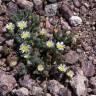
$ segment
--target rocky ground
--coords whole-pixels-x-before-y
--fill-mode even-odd
[[[0,0],[0,96],[96,96],[96,0],[27,0]],[[10,14],[13,13],[13,14],[20,9],[27,9],[37,13],[41,17],[44,19],[41,21],[41,27],[43,26],[43,22],[44,20],[46,28],[48,28],[52,30],[53,26],[57,22],[60,22],[56,25],[60,27],[60,28],[68,30],[67,32],[69,35],[72,31],[75,35],[73,39],[73,45],[67,49],[68,51],[69,52],[64,55],[65,62],[67,62],[74,71],[75,75],[73,76],[71,80],[68,81],[64,79],[65,77],[63,76],[61,81],[60,79],[60,81],[54,77],[50,78],[47,80],[40,80],[37,75],[37,77],[35,78],[29,74],[28,73],[23,76],[19,77],[16,77],[16,73],[18,69],[22,64],[21,59],[18,63],[16,57],[15,60],[16,65],[14,68],[10,67],[11,62],[14,58],[13,57],[17,55],[14,51],[13,46],[13,40],[4,37],[5,30],[5,26],[9,20],[10,18]]]

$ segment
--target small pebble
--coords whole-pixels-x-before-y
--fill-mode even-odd
[[[79,0],[73,0],[74,5],[78,8],[79,6],[80,8],[80,4]]]
[[[81,49],[77,49],[77,52],[80,53],[83,51]]]
[[[76,16],[71,16],[73,17],[70,17],[69,21],[71,25],[75,27],[82,24],[82,19],[80,17]]]

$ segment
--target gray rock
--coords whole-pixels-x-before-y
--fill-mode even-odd
[[[33,96],[42,96],[43,92],[43,89],[37,84],[35,80],[32,80],[29,75],[25,75],[24,77],[19,80],[20,85],[23,87],[25,87],[29,89],[30,90],[29,94]]]
[[[46,81],[43,81],[41,85],[41,86],[44,90],[47,86],[47,85]]]
[[[96,58],[93,59],[93,64],[96,65]]]
[[[95,94],[96,96],[96,88],[92,89],[93,94]]]
[[[84,6],[79,7],[81,8],[81,15],[82,13],[85,17],[87,10],[88,9]]]
[[[0,72],[0,94],[4,95],[5,96],[8,92],[12,91],[12,89],[16,87],[17,84],[15,79],[12,75],[8,75],[3,72]]]
[[[78,16],[72,16],[69,18],[69,23],[72,24],[70,25],[75,27],[82,24],[82,19]]]
[[[73,4],[77,7],[80,7],[80,3],[79,0],[73,0]]]
[[[0,0],[0,6],[2,2],[1,0]]]
[[[57,2],[57,0],[47,0],[52,3]]]
[[[0,20],[0,32],[2,32],[3,24],[2,20],[1,22]]]
[[[62,21],[61,24],[62,28],[66,30],[70,30],[71,28],[67,22],[66,21]]]
[[[89,8],[90,7],[90,3],[89,5],[86,1],[85,3],[83,3],[86,8]]]
[[[33,9],[33,3],[29,1],[25,0],[17,0],[17,4],[21,7],[32,11]]]
[[[9,39],[11,40],[7,40],[6,43],[8,46],[12,46],[13,48],[14,39]]]
[[[90,83],[95,89],[96,87],[96,76],[91,78],[90,79]]]
[[[48,93],[45,95],[50,96],[52,95]]]
[[[76,51],[78,52],[76,53],[80,53],[83,52],[82,49],[78,48]]]
[[[96,95],[89,95],[92,96],[96,96]]]
[[[33,86],[31,90],[31,95],[34,96],[43,96],[43,89],[41,87],[37,86]]]
[[[52,17],[54,18],[48,18],[49,22],[54,26],[58,24],[59,20],[60,19],[56,18]]]
[[[55,16],[57,12],[58,6],[58,4],[56,3],[48,5],[45,6],[45,12],[47,16]]]
[[[96,96],[96,95],[89,95],[92,96]]]
[[[36,5],[42,5],[42,0],[33,0],[34,5],[38,6]]]
[[[5,38],[0,36],[0,44],[4,42],[5,40]]]
[[[89,82],[88,81],[86,77],[84,75],[82,70],[78,69],[77,75],[73,77],[71,81],[70,81],[72,88],[73,86],[74,91],[77,95],[78,96],[86,96],[87,94],[87,89],[85,83]]]
[[[16,13],[18,8],[16,4],[12,2],[10,2],[6,5],[8,5],[8,8],[9,14],[12,14]]]
[[[95,73],[95,68],[91,61],[87,61],[83,64],[82,65],[82,69],[84,73],[87,77],[93,76]]]
[[[44,15],[43,4],[42,0],[33,0],[34,6],[34,7],[36,11],[39,15]]]
[[[60,89],[64,88],[64,86],[57,81],[55,80],[50,80],[48,83],[48,89],[52,95],[57,96],[58,96]]]
[[[16,95],[17,96],[28,96],[29,94],[29,92],[27,88],[21,87],[22,88],[12,90],[12,93]]]
[[[0,60],[0,68],[2,66],[6,67],[6,60],[7,59],[3,58],[1,59]]]
[[[62,4],[61,6],[60,4],[60,13],[62,14],[62,18],[63,16],[68,22],[69,20],[69,18],[73,16],[73,13],[67,4],[63,3]]]
[[[3,48],[3,46],[0,46],[0,52],[2,52]]]
[[[37,85],[36,84],[35,80],[32,80],[29,75],[25,75],[22,80],[22,77],[19,81],[20,85],[23,87],[25,87],[31,90],[33,86]]]
[[[6,6],[4,5],[0,5],[0,14],[6,13]]]
[[[1,59],[2,55],[0,52],[0,57]]]
[[[71,64],[73,64],[77,62],[79,58],[79,56],[76,52],[71,50],[71,51],[68,52],[68,53],[64,55],[65,62]]]
[[[71,92],[66,88],[62,88],[64,89],[60,89],[59,94],[59,96],[71,96]]]

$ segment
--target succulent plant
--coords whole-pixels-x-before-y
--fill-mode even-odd
[[[55,61],[56,61],[57,71],[58,69],[61,73],[66,71],[67,66],[64,66],[62,62],[64,62],[64,60],[60,57],[62,57],[62,53],[64,53],[66,46],[70,46],[71,42],[71,32],[70,35],[66,34],[66,32],[58,29],[59,30],[55,30],[55,32],[51,33],[47,30],[43,28],[40,28],[39,23],[40,23],[40,19],[38,15],[34,13],[26,11],[26,10],[20,11],[13,15],[12,14],[11,22],[9,22],[6,26],[8,37],[14,39],[14,48],[18,54],[19,52],[18,56],[21,58],[23,57],[22,61],[24,61],[27,66],[32,69],[32,72],[36,73],[37,70],[39,74],[46,74],[44,75],[48,76],[49,72],[51,70],[52,64],[53,66]],[[15,62],[11,62],[11,65],[13,66],[17,63]],[[26,69],[25,66],[23,66],[24,68],[22,69]],[[72,77],[72,75],[69,76]],[[15,58],[17,60],[15,57],[12,60]],[[67,73],[68,74],[71,72]]]

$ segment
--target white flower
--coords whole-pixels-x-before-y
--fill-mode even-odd
[[[57,42],[56,46],[58,49],[59,50],[64,50],[65,46],[63,42]]]
[[[22,30],[27,27],[27,21],[21,21],[17,22],[17,26],[20,27],[18,28]]]
[[[9,23],[6,25],[6,29],[7,29],[12,32],[14,30],[15,26],[13,23]]]
[[[26,31],[25,31],[21,33],[21,37],[22,39],[26,39],[30,37],[30,32]]]
[[[46,42],[46,45],[50,48],[54,46],[54,42],[51,40],[50,40]]]
[[[30,51],[30,45],[25,44],[21,44],[19,50],[23,53],[29,53]]]
[[[66,72],[67,68],[65,65],[61,64],[58,66],[58,70],[62,72]]]

